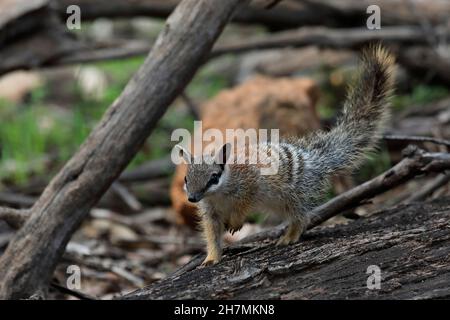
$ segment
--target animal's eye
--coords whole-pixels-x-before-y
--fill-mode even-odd
[[[217,184],[219,181],[220,175],[215,173],[214,172],[211,176],[210,181],[213,184]]]

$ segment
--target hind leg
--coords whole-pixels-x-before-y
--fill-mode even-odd
[[[289,224],[287,229],[277,242],[278,246],[286,245],[297,242],[302,234],[306,231],[309,221],[308,217],[304,214],[297,213],[289,216]]]

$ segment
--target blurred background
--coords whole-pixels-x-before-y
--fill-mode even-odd
[[[171,106],[133,161],[91,212],[69,244],[55,275],[55,282],[65,283],[67,265],[79,265],[82,271],[82,292],[105,299],[138,288],[164,277],[203,251],[203,241],[196,227],[195,208],[188,204],[183,189],[184,167],[175,168],[169,158],[174,142],[169,141],[172,130],[179,128],[193,129],[193,120],[203,120],[203,128],[279,128],[283,136],[302,135],[332,126],[342,105],[346,90],[355,72],[359,49],[370,42],[382,40],[398,57],[397,92],[392,104],[394,113],[386,134],[422,136],[450,139],[450,0],[391,0],[375,1],[285,0],[268,9],[272,1],[256,1],[244,12],[239,12],[219,40],[211,55],[181,96]],[[0,205],[21,208],[31,207],[50,180],[75,152],[142,63],[177,1],[144,0],[53,0],[0,0]],[[372,203],[333,219],[327,223],[343,223],[391,205],[450,194],[449,179],[437,175],[418,179],[374,199]],[[349,177],[334,179],[325,200],[383,172],[401,159],[401,151],[409,142],[399,140],[382,141],[379,153],[370,155],[360,171]],[[224,235],[226,242],[230,243],[280,222],[255,211],[240,233]],[[377,4],[381,10],[381,30],[368,30],[366,23],[370,15],[365,11],[370,4]],[[81,8],[81,29],[67,30],[67,7],[74,4]],[[0,221],[0,250],[4,250],[15,231]],[[442,180],[440,187],[425,196],[415,194],[422,186],[433,183],[437,178]],[[445,151],[445,147],[421,142],[426,150]],[[57,291],[53,291],[54,298],[70,298]]]

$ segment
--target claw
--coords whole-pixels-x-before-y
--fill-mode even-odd
[[[241,230],[242,227],[238,227],[240,228],[230,228],[226,229],[232,234],[230,235],[233,235],[237,232]]]
[[[207,257],[202,263],[200,266],[200,268],[202,268],[213,265],[219,262],[220,261],[210,258]]]
[[[285,246],[294,243],[295,243],[299,240],[295,237],[290,236],[292,235],[283,235],[276,243],[277,246]]]
[[[282,238],[278,239],[277,243],[276,241],[276,246],[285,246],[289,244],[283,236]]]

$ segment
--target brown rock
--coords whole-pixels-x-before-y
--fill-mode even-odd
[[[2,77],[0,77],[0,99],[4,99],[10,102],[17,103],[22,102],[29,93],[42,85],[42,80],[40,76],[34,72],[22,71],[17,71],[5,75]]]
[[[223,132],[227,129],[235,129],[240,128],[245,130],[250,128],[261,129],[280,129],[280,136],[300,136],[320,128],[320,122],[315,108],[319,95],[318,89],[314,81],[304,78],[291,79],[287,78],[276,79],[258,76],[233,89],[223,91],[214,98],[202,106],[202,131],[212,128],[218,129]],[[194,226],[196,222],[196,207],[188,202],[183,188],[186,165],[179,165],[176,170],[171,187],[171,196],[172,204],[178,218],[178,222]]]

